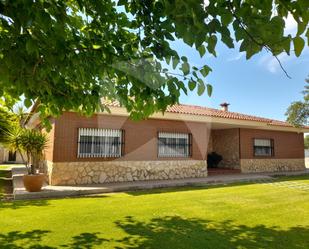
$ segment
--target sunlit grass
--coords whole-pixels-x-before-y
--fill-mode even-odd
[[[282,178],[274,183],[255,183],[232,184],[217,186],[167,189],[101,195],[96,197],[72,198],[52,200],[18,201],[11,203],[0,203],[1,220],[0,225],[0,245],[4,248],[44,248],[48,246],[54,248],[137,248],[159,249],[172,248],[178,249],[233,248],[245,249],[258,248],[302,248],[307,249],[309,244],[309,175],[290,178]]]
[[[24,167],[24,165],[22,164],[1,164],[0,166],[0,170],[9,170],[13,167]]]

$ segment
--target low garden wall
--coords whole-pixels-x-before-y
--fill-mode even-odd
[[[305,163],[304,158],[299,158],[301,159],[240,159],[241,171],[244,173],[267,172],[279,172],[296,171],[300,171],[305,170]]]
[[[203,177],[207,177],[207,162],[202,160],[181,160],[159,161],[118,161],[95,162],[55,162],[57,163],[47,162],[49,178],[49,183],[52,185],[66,185],[89,184],[135,181],[150,180],[177,179]]]

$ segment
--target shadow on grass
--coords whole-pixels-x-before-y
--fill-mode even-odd
[[[119,245],[112,248],[123,249],[191,249],[227,249],[238,248],[247,249],[258,248],[307,249],[309,242],[309,227],[294,227],[284,230],[279,227],[267,227],[263,225],[252,226],[240,225],[230,220],[221,222],[192,218],[184,218],[177,216],[170,216],[154,218],[147,222],[138,220],[130,216],[115,222],[116,226],[126,234],[125,237],[119,238],[115,237],[110,239],[102,238],[98,232],[92,233],[83,233],[72,237],[69,243],[63,244],[59,240],[59,244],[55,247],[49,245],[44,242],[45,237],[53,237],[51,231],[43,230],[34,230],[26,232],[14,231],[4,234],[0,234],[0,247],[4,249],[53,249],[57,248],[80,249],[106,248],[109,242]]]
[[[100,248],[103,242],[107,242],[108,240],[98,237],[98,233],[82,233],[79,235],[72,237],[72,241],[70,243],[61,245],[56,247],[53,247],[48,245],[44,245],[42,241],[43,237],[49,235],[50,231],[44,230],[31,230],[33,231],[24,232],[16,231],[10,232],[6,234],[0,234],[0,245],[1,249],[50,249],[62,248],[79,249],[91,249],[97,246]]]
[[[54,200],[73,199],[77,199],[81,198],[86,199],[94,199],[92,198],[99,199],[108,198],[111,196],[107,195],[89,195],[83,196],[83,195],[64,197],[55,197],[42,199],[30,200],[1,200],[1,184],[0,186],[0,210],[5,208],[10,209],[17,209],[27,207],[35,207],[46,206],[50,205],[50,201]]]
[[[27,207],[44,206],[45,206],[49,205],[48,200],[18,200],[14,201],[0,201],[0,210],[3,209],[7,208],[12,209],[17,209]]]
[[[287,230],[283,230],[278,227],[267,227],[263,225],[254,226],[238,225],[229,220],[222,222],[216,222],[207,220],[195,219],[186,219],[176,216],[170,216],[172,217],[155,218],[147,222],[142,222],[137,220],[132,217],[128,217],[124,220],[115,222],[117,226],[125,231],[129,236],[117,241],[125,247],[117,247],[118,249],[122,248],[139,249],[145,248],[150,249],[165,248],[186,249],[190,248],[199,249],[215,249],[227,248],[225,249],[236,248],[248,249],[257,248],[282,248],[307,249],[309,244],[309,227],[293,227]]]
[[[102,238],[101,238],[97,236],[101,233],[83,233],[81,234],[73,237],[71,243],[63,245],[60,246],[64,248],[79,249],[90,249],[94,247],[95,246],[101,246],[103,242],[108,242],[109,240]]]
[[[17,249],[24,248],[47,249],[52,248],[52,247],[40,245],[43,236],[47,235],[50,231],[44,230],[33,230],[31,231],[25,232],[17,231],[13,231],[6,234],[0,234],[0,242],[1,248],[6,249]]]

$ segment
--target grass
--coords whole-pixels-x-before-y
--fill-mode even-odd
[[[0,170],[9,170],[13,167],[24,167],[24,165],[22,164],[4,164],[0,165]]]
[[[73,198],[49,200],[5,202],[0,203],[1,220],[0,225],[0,242],[1,248],[107,248],[186,249],[211,249],[232,248],[245,249],[258,248],[307,249],[309,244],[309,176],[282,178],[273,183],[249,183],[214,186],[155,190],[101,195],[96,197]]]

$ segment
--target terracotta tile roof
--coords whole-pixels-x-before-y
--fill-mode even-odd
[[[232,119],[240,120],[253,121],[267,123],[268,125],[279,126],[293,127],[292,125],[286,122],[272,119],[243,114],[241,113],[226,111],[224,111],[217,109],[205,107],[192,105],[178,104],[180,105],[174,105],[167,108],[166,112],[182,114],[186,114],[193,115],[213,117],[219,118]],[[120,107],[120,105],[118,101],[113,101],[103,100],[103,104],[104,104],[111,107]],[[305,128],[309,128],[309,127],[305,127]]]

